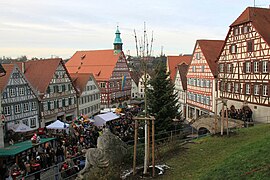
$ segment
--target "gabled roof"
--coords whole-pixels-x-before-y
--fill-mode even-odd
[[[184,62],[178,65],[178,69],[180,76],[180,77],[182,84],[184,90],[187,90],[187,78],[186,76],[188,71],[189,65],[190,64],[187,64]]]
[[[170,77],[172,81],[174,81],[177,69],[177,65],[180,64],[184,63],[189,64],[190,64],[192,57],[191,55],[182,55],[178,56],[168,56],[167,58],[167,62],[170,74]]]
[[[221,40],[197,40],[197,44],[199,44],[201,50],[209,66],[211,71],[214,76],[217,76],[218,70],[218,68],[217,61],[221,51],[222,51],[223,46],[225,41]]]
[[[24,75],[25,75],[29,82],[31,83],[32,87],[40,93],[45,93],[47,89],[47,88],[50,83],[57,68],[60,63],[62,63],[64,67],[65,68],[64,64],[61,58],[57,58],[53,59],[37,60],[27,61],[23,63],[18,63],[22,71],[24,71]],[[23,70],[22,70],[23,66],[24,63],[24,70]]]
[[[136,85],[138,85],[140,77],[141,77],[140,73],[135,71],[130,71],[131,78],[132,78]]]
[[[92,50],[87,51],[77,51],[66,64],[67,70],[71,73],[87,73],[91,72],[94,76],[97,81],[108,81],[110,78],[118,60],[122,52],[117,54],[114,53],[114,50]]]
[[[72,79],[72,81],[77,90],[78,94],[81,95],[85,89],[86,86],[88,81],[89,81],[90,77],[91,77],[96,84],[98,89],[99,89],[99,86],[98,86],[96,81],[92,73],[71,73],[70,75]]]
[[[269,34],[270,28],[270,9],[266,8],[248,7],[248,9],[247,7],[243,13],[232,23],[230,27],[232,27],[237,26],[242,24],[251,22],[257,31],[270,46],[270,32]]]
[[[0,79],[0,88],[1,94],[7,85],[11,75],[13,71],[15,65],[13,64],[4,64],[2,65],[6,72],[5,76],[1,76]]]

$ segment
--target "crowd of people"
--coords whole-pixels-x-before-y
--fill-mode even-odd
[[[236,119],[238,120],[242,120],[246,122],[251,122],[253,121],[252,116],[252,111],[248,106],[244,106],[244,107],[240,109],[236,109],[234,105],[232,105],[229,110],[229,108],[228,108],[224,110],[224,116],[225,118],[227,113],[228,114],[228,118]],[[222,109],[220,112],[220,116],[222,116]]]
[[[98,127],[93,124],[90,120],[86,118],[82,115],[76,118],[70,125],[68,134],[65,130],[57,130],[54,132],[45,129],[45,137],[56,137],[55,141],[42,144],[38,144],[27,153],[18,164],[15,164],[8,169],[11,171],[8,171],[10,176],[14,175],[26,176],[34,173],[36,178],[34,179],[39,179],[40,173],[36,173],[42,170],[51,167],[54,165],[58,165],[58,170],[62,177],[67,177],[81,170],[84,166],[83,149],[93,148],[97,147],[97,141],[98,137],[102,134],[102,131],[105,127],[110,129],[112,133],[116,134],[118,136],[125,142],[127,142],[133,139],[134,131],[134,123],[132,117],[142,110],[139,108],[130,108],[123,111],[118,119],[111,121],[102,127]],[[33,138],[37,139],[40,137],[34,137]],[[2,177],[6,176],[3,173]]]

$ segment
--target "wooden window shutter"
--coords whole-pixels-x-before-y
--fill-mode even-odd
[[[246,83],[243,83],[242,92],[242,94],[246,94]]]
[[[254,90],[254,84],[250,84],[250,94],[253,94],[253,96],[255,91]]]
[[[254,67],[254,63],[252,62],[250,62],[250,73],[253,73],[254,72],[253,65]]]
[[[243,62],[243,72],[246,73],[246,62]]]
[[[259,95],[262,96],[263,95],[262,88],[263,90],[263,85],[259,85]]]
[[[268,84],[267,87],[267,93],[270,98],[270,90],[269,92],[270,88],[269,90],[270,86],[270,84]]]
[[[262,62],[260,60],[258,63],[259,68],[259,72],[262,72]]]

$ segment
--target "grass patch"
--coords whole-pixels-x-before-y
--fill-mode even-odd
[[[237,133],[230,136],[218,137],[219,136],[201,138],[195,141],[195,144],[189,144],[185,146],[188,149],[181,149],[182,151],[176,156],[166,161],[166,162],[171,168],[161,179],[269,179],[270,175],[270,158],[269,154],[270,144],[270,125],[258,125],[251,128],[239,130]]]

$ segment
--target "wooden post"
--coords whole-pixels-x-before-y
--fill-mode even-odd
[[[133,164],[133,175],[137,174],[136,173],[136,151],[137,153],[136,149],[137,151],[137,146],[138,132],[138,122],[139,121],[135,120],[135,128],[134,143],[134,149]]]
[[[150,157],[150,120],[147,121],[148,129],[148,141],[147,150],[148,154],[147,159],[147,164],[149,167]]]
[[[224,103],[222,103],[222,115],[221,122],[222,120],[221,125],[221,135],[223,135],[224,125]]]
[[[226,105],[226,121],[227,131],[227,135],[229,135],[229,131],[228,122],[228,110]]]
[[[215,119],[214,126],[215,130],[214,131],[216,135],[217,132],[217,111],[218,99],[215,99]]]
[[[154,119],[152,119],[152,169],[153,167],[152,171],[152,175],[154,178],[155,174],[155,132]]]

